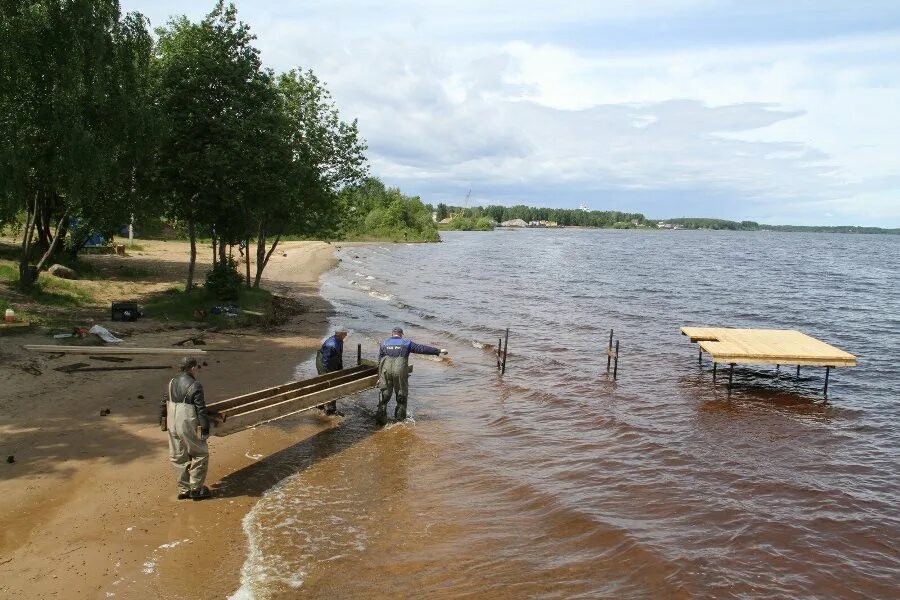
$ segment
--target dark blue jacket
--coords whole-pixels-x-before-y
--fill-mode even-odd
[[[343,353],[343,341],[331,335],[323,344],[321,348],[322,358],[322,362],[326,372],[337,371],[343,369],[342,355]]]
[[[408,357],[411,353],[431,355],[440,355],[440,349],[426,345],[418,344],[409,339],[405,339],[398,336],[393,336],[380,343],[379,361],[382,357]]]

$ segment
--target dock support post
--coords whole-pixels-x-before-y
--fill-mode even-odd
[[[713,364],[713,379],[714,383],[716,381],[717,369],[717,364],[715,361]]]
[[[614,382],[617,378],[617,371],[619,351],[619,340],[616,340],[615,347],[615,355],[613,371],[613,376]]]
[[[608,358],[607,363],[607,373],[610,369],[611,357],[611,353],[613,349],[613,335],[614,331],[612,328],[610,331],[607,353]]]
[[[505,334],[505,338],[503,352],[503,358],[501,368],[501,375],[505,374],[506,364],[507,360],[508,348],[509,328],[507,328]]]
[[[831,367],[830,366],[826,366],[826,371],[825,378],[823,395],[825,400],[827,400],[829,377]]]
[[[361,365],[362,363],[362,359],[361,344],[360,342],[357,346],[357,366]]]
[[[776,364],[776,372],[779,372],[780,370],[780,364]]]
[[[729,373],[728,389],[730,393],[730,391],[732,387],[733,375],[734,367],[735,365],[736,364],[732,363],[730,364]]]
[[[699,350],[698,359],[698,365],[702,365],[702,349]]]
[[[503,342],[502,338],[498,338],[497,355],[497,369],[499,370],[501,367],[501,354],[503,350]]]
[[[796,375],[799,379],[800,373],[800,365],[797,365],[796,374]]]

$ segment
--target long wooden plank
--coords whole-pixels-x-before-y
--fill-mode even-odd
[[[317,392],[301,396],[281,402],[230,416],[223,422],[213,422],[212,435],[219,436],[227,435],[261,424],[269,422],[305,411],[345,396],[354,394],[377,386],[378,374]]]
[[[198,356],[207,354],[204,350],[194,349],[154,348],[127,347],[93,346],[36,345],[24,345],[24,349],[31,352],[77,354],[114,355],[163,355],[186,356]]]
[[[298,380],[238,396],[207,404],[208,411],[213,412],[222,411],[258,400],[271,397],[319,383],[336,379],[345,375],[364,371],[372,367],[366,365],[362,365],[340,371],[329,373],[304,380]]]
[[[216,408],[215,413],[221,416],[222,420],[226,420],[232,415],[275,404],[324,390],[333,388],[365,378],[377,375],[377,370],[370,368],[364,371],[349,373],[344,373],[342,377],[337,377],[289,390],[277,395],[260,398],[225,408]]]

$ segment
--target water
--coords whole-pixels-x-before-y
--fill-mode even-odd
[[[380,429],[374,426],[375,391],[341,404],[348,417],[286,453],[293,474],[268,493],[244,521],[251,547],[240,594],[262,598],[324,597],[635,598],[896,598],[900,580],[900,374],[900,237],[773,233],[519,230],[444,234],[444,244],[346,247],[339,267],[324,277],[323,292],[352,331],[346,358],[360,341],[368,357],[393,325],[402,324],[413,340],[450,349],[451,360],[417,357],[411,381],[411,421]],[[721,380],[713,386],[710,364],[698,365],[696,347],[678,332],[682,325],[796,328],[860,356],[859,367],[833,371],[827,406],[821,403],[824,369],[804,368],[798,380],[793,368],[737,367],[730,399]],[[618,382],[607,376],[604,351],[610,327],[622,341]],[[511,327],[508,372],[501,378],[494,367],[493,346],[506,326]]]

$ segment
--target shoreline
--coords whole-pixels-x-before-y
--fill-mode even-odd
[[[4,456],[15,455],[15,463],[0,465],[0,595],[11,597],[188,598],[227,597],[240,587],[241,568],[248,552],[241,521],[266,490],[290,473],[279,466],[278,453],[312,434],[339,425],[339,421],[311,411],[222,438],[210,437],[210,467],[207,481],[215,497],[204,502],[176,501],[175,479],[168,458],[167,438],[156,422],[159,399],[172,370],[64,375],[53,368],[73,361],[26,354],[18,346],[45,340],[46,336],[31,334],[0,338],[0,371],[12,393],[0,400],[0,447]],[[319,295],[319,276],[337,265],[333,246],[322,242],[290,242],[280,247],[288,256],[274,255],[265,275],[267,289],[302,300],[308,310],[272,332],[242,331],[207,335],[207,350],[225,346],[251,348],[253,352],[214,352],[205,357],[208,365],[200,371],[208,402],[292,380],[297,366],[310,358],[326,332],[331,305]],[[133,327],[116,323],[115,328],[130,334],[128,345],[167,346],[190,335],[195,329],[172,329],[148,334],[146,322]],[[111,409],[110,416],[98,416],[102,407]],[[26,362],[42,374],[25,372]]]

